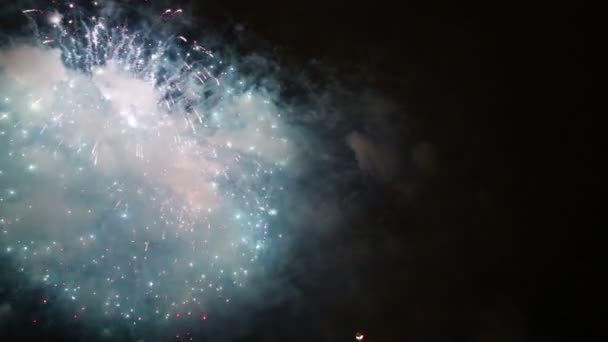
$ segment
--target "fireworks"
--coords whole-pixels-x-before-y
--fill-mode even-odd
[[[144,30],[107,17],[75,11],[61,13],[53,9],[27,9],[22,11],[36,26],[35,42],[5,47],[0,54],[0,176],[0,244],[17,269],[74,312],[73,319],[98,316],[121,317],[135,325],[142,320],[207,319],[207,308],[219,302],[229,305],[233,294],[250,285],[248,279],[260,266],[260,255],[280,241],[279,229],[270,227],[281,213],[276,206],[284,190],[280,176],[290,160],[290,144],[283,131],[283,121],[273,98],[262,89],[251,85],[232,64],[222,60],[200,42],[157,27],[183,14],[181,9],[168,9],[158,15],[159,21]]]

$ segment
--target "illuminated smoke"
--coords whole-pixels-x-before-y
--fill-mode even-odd
[[[281,113],[272,95],[243,78],[237,68],[197,41],[152,27],[147,30],[125,24],[110,16],[85,15],[71,4],[65,14],[52,9],[26,9],[22,11],[36,27],[35,39],[5,47],[0,54],[0,224],[2,232],[0,244],[17,269],[75,313],[74,317],[121,317],[134,324],[143,321],[207,317],[206,310],[216,305],[229,305],[233,295],[252,285],[248,279],[263,267],[259,257],[281,242],[280,227],[271,227],[274,218],[283,214],[275,207],[286,189],[280,178],[292,160],[292,146],[285,133]],[[155,17],[158,26],[183,14],[181,9],[167,9]]]

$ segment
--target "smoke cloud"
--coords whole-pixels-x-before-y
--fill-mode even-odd
[[[55,313],[83,323],[75,338],[112,339],[125,333],[128,339],[145,339],[153,332],[164,338],[187,333],[226,341],[254,335],[266,340],[286,338],[287,331],[257,332],[267,314],[290,306],[294,317],[311,314],[306,291],[312,282],[324,282],[317,277],[328,269],[358,278],[352,263],[373,253],[359,240],[344,243],[340,237],[353,235],[352,223],[374,213],[364,213],[371,198],[388,191],[402,195],[415,181],[407,177],[401,142],[391,125],[391,115],[403,110],[387,99],[331,81],[319,87],[287,67],[275,75],[263,73],[276,67],[274,60],[258,55],[224,58],[201,41],[179,35],[171,21],[185,15],[177,8],[140,12],[130,32],[119,25],[130,10],[111,3],[101,10],[99,19],[83,21],[82,16],[48,9],[24,13],[39,36],[5,44],[0,52],[0,224],[4,232],[0,242],[7,259],[6,264],[37,289],[36,306],[51,305]],[[430,144],[414,146],[411,158],[420,170],[432,175],[437,167],[436,152]],[[303,92],[290,97],[281,80],[288,78]],[[314,253],[317,241],[326,251],[334,242],[338,257]],[[379,246],[400,250],[385,235],[377,237]],[[0,317],[13,315],[12,305],[0,302]],[[310,334],[327,339],[337,338],[323,329]],[[353,281],[345,291],[350,295],[356,292],[359,281]],[[149,33],[161,23],[161,35]],[[42,321],[51,314],[38,310]]]

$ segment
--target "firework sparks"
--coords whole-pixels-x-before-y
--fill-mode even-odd
[[[27,10],[23,10],[22,13],[26,14],[31,13],[42,13],[42,11],[38,9],[25,9]]]
[[[12,257],[17,267],[76,312],[74,319],[93,315],[121,317],[135,324],[144,318],[151,319],[178,319],[202,311],[201,320],[207,320],[207,307],[216,301],[229,305],[232,294],[249,285],[248,278],[258,267],[260,254],[277,243],[269,228],[274,216],[279,215],[275,204],[284,188],[278,180],[290,156],[289,140],[282,134],[279,110],[263,89],[247,86],[237,69],[218,59],[197,41],[185,48],[176,46],[174,36],[187,45],[189,40],[180,35],[163,35],[115,24],[112,17],[92,17],[76,21],[69,14],[28,8],[23,14],[48,13],[46,23],[34,21],[43,38],[34,43],[9,47],[0,52],[0,90],[5,100],[1,105],[0,172],[0,224],[4,233],[0,239],[6,254]],[[165,20],[184,12],[180,9],[168,9],[159,15]],[[78,7],[68,3],[68,8],[76,12]],[[77,23],[67,29],[61,23]]]

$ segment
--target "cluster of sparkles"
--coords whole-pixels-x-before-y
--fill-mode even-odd
[[[73,310],[75,319],[84,315],[121,316],[135,324],[142,320],[191,318],[207,320],[207,308],[213,303],[230,303],[231,295],[248,285],[248,278],[260,267],[260,254],[282,238],[270,225],[277,214],[276,203],[284,189],[278,180],[289,158],[289,141],[282,135],[280,113],[269,95],[240,78],[239,72],[200,43],[178,35],[163,37],[153,28],[132,31],[124,24],[118,25],[109,18],[73,15],[50,10],[27,9],[22,12],[36,24],[38,43],[11,47],[0,55],[0,244],[19,270],[48,290],[41,302],[52,300],[64,303]],[[182,14],[180,9],[168,9],[159,15],[161,24]]]

